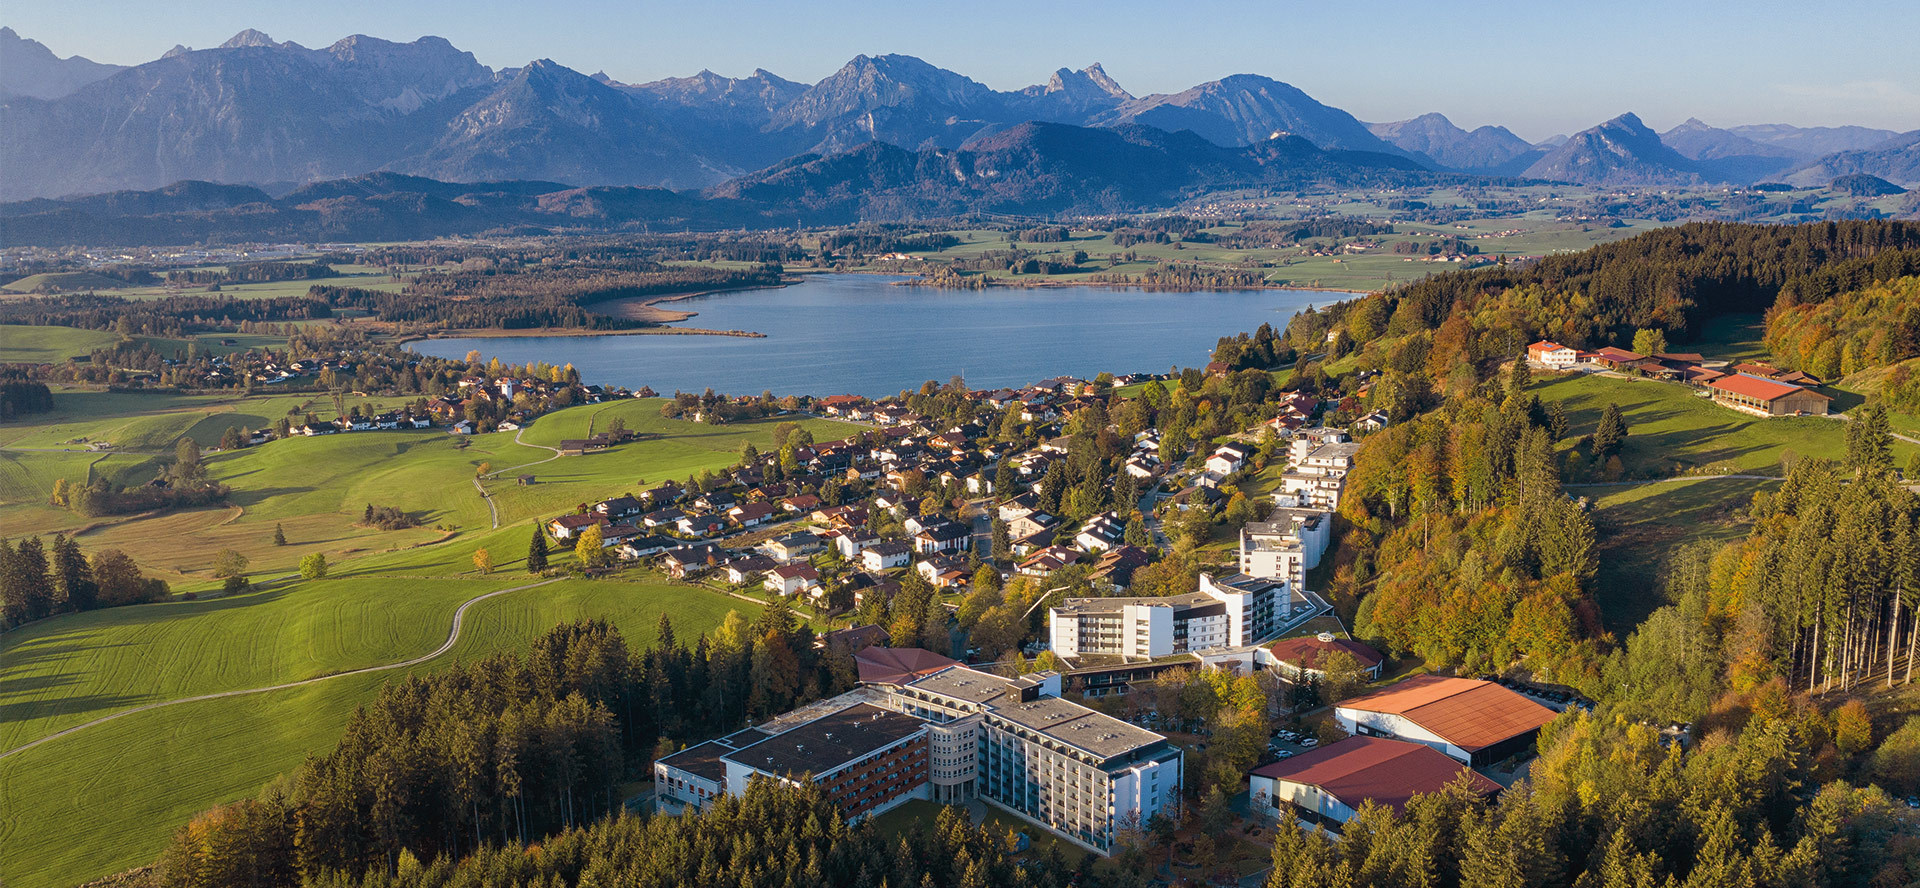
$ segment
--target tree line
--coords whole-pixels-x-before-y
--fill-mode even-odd
[[[62,534],[57,534],[46,544],[38,537],[23,538],[16,546],[0,538],[0,628],[8,628],[58,614],[162,600],[170,594],[167,584],[162,580],[146,577],[131,558],[115,548],[99,550],[89,558],[82,553],[76,542]]]

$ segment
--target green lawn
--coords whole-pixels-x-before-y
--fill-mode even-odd
[[[1567,374],[1536,379],[1534,389],[1543,400],[1564,403],[1572,421],[1571,439],[1592,433],[1608,402],[1619,404],[1630,430],[1621,455],[1629,479],[1668,477],[1693,472],[1781,475],[1781,459],[1790,452],[1799,456],[1838,459],[1844,455],[1844,424],[1837,418],[1799,417],[1758,418],[1719,406],[1678,384],[1584,374]],[[1895,441],[1896,464],[1904,464],[1914,447]]]
[[[95,349],[110,348],[121,340],[115,333],[59,326],[0,325],[0,363],[61,363],[72,357],[85,357]]]
[[[552,452],[525,446],[506,451],[492,464],[497,475],[486,482],[504,523],[564,511],[581,502],[590,502],[623,492],[635,493],[668,480],[680,481],[706,470],[718,470],[737,462],[747,441],[764,451],[771,447],[773,429],[784,420],[777,418],[723,425],[711,425],[662,418],[659,399],[633,399],[576,407],[538,418],[520,437],[527,443],[553,446],[566,439],[587,437],[590,429],[601,433],[616,416],[642,438],[605,451],[567,457],[509,472],[515,465],[548,459]],[[862,433],[862,426],[827,420],[803,419],[799,422],[821,443]],[[513,440],[514,433],[494,433],[475,437],[475,447],[502,448]],[[521,474],[534,474],[535,484],[522,486],[516,478]]]
[[[254,793],[266,782],[334,743],[353,707],[368,702],[382,683],[400,678],[395,672],[330,680],[298,689],[175,706],[131,715],[0,761],[0,879],[13,888],[61,888],[151,861],[186,818],[212,805]],[[685,586],[648,582],[570,580],[486,601],[469,612],[461,644],[432,666],[502,651],[523,651],[533,638],[565,619],[603,616],[618,625],[635,648],[651,644],[660,614],[669,614],[682,640],[712,629],[731,608],[752,609],[750,604]],[[443,640],[453,595],[435,591],[423,597],[436,599],[446,612],[430,620],[425,606],[391,616],[381,638],[369,641],[299,639],[296,629],[272,637],[272,644],[293,643],[301,653],[268,657],[274,662],[250,662],[243,651],[226,655],[236,671],[221,674],[238,683],[242,673],[284,677],[324,662],[345,663],[350,656],[371,657],[377,647],[399,657],[426,652]],[[90,657],[77,650],[62,661],[72,668],[130,674],[146,661],[141,644],[115,646],[131,629],[95,623],[106,611],[66,619],[74,648],[103,648]],[[368,607],[358,596],[381,594],[373,583],[326,581],[309,586],[328,599],[342,593],[341,608]],[[345,626],[352,616],[329,617],[324,602],[299,611],[318,632]],[[178,688],[219,687],[213,670],[175,672]],[[506,580],[445,584],[478,594]],[[93,677],[76,675],[61,688],[101,687]],[[258,649],[266,644],[234,634],[226,643]],[[386,594],[415,591],[420,583],[386,584]],[[274,600],[240,606],[298,609]],[[223,629],[237,632],[239,623],[224,623]]]
[[[1708,477],[1619,487],[1573,487],[1569,493],[1593,498],[1600,541],[1596,597],[1605,627],[1621,639],[1665,601],[1660,577],[1668,559],[1679,547],[1698,542],[1723,543],[1744,537],[1751,527],[1743,513],[1757,491],[1777,489],[1777,482]]]
[[[0,751],[128,706],[205,693],[278,684],[349,669],[398,661],[430,651],[445,639],[451,614],[460,602],[487,591],[526,582],[524,575],[500,574],[484,580],[410,580],[404,584],[375,579],[343,579],[291,584],[240,596],[104,609],[46,620],[0,636]]]
[[[112,290],[126,288],[130,285],[126,281],[89,271],[39,273],[28,276],[13,282],[0,289],[14,293],[30,293],[43,286],[58,292],[81,292],[95,290]]]

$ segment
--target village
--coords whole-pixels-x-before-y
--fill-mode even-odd
[[[1208,729],[1158,709],[1146,689],[1204,671],[1257,680],[1272,688],[1272,724],[1235,793],[1251,824],[1288,816],[1335,830],[1368,802],[1396,807],[1462,779],[1489,797],[1524,773],[1534,735],[1576,696],[1520,683],[1423,674],[1388,683],[1388,656],[1349,635],[1308,579],[1332,545],[1341,491],[1360,445],[1346,429],[1312,425],[1329,407],[1311,394],[1282,393],[1274,416],[1235,440],[1193,454],[1163,453],[1157,428],[1135,434],[1122,471],[1140,485],[1137,516],[1108,509],[1073,523],[1043,509],[1041,481],[1066,452],[1074,415],[1100,402],[1092,383],[1059,377],[1018,389],[966,392],[965,397],[995,412],[969,423],[943,427],[897,403],[843,395],[813,400],[810,413],[870,425],[868,433],[839,441],[791,443],[695,486],[671,481],[583,506],[545,525],[555,542],[603,548],[602,571],[639,563],[719,593],[788,605],[841,626],[818,642],[855,659],[859,687],[761,725],[666,756],[655,763],[654,806],[663,813],[696,810],[760,777],[822,784],[853,820],[875,817],[912,802],[989,803],[1086,850],[1109,853],[1183,805],[1186,750],[1206,748]],[[1047,579],[1078,565],[1093,595],[1045,595],[1045,625],[1005,661],[983,661],[971,646],[936,652],[854,619],[868,599],[890,600],[910,578],[931,587],[950,611],[982,577]],[[1195,592],[1130,596],[1134,575],[1161,558],[1166,522],[1193,509],[1213,515],[1240,482],[1262,468],[1277,478],[1257,519],[1242,525],[1230,563],[1202,569]],[[1010,414],[1042,431],[1039,444],[1017,451],[994,439],[992,417]],[[1368,414],[1350,428],[1361,435],[1386,424],[1385,414]],[[1053,787],[1036,795],[1016,787]]]

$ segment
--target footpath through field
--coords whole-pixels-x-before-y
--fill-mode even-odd
[[[154,702],[126,709],[68,728],[0,753],[0,760],[33,748],[45,743],[125,716],[179,704],[234,697],[302,687],[341,677],[407,668],[430,661],[450,651],[459,641],[466,613],[474,605],[491,598],[558,582],[560,577],[481,594],[465,601],[455,610],[447,640],[430,653],[403,661],[337,672],[297,681],[262,687],[227,691]]]

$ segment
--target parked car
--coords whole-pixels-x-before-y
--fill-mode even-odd
[[[1290,758],[1295,754],[1289,750],[1281,750],[1276,753],[1277,759],[1286,759]]]
[[[1319,742],[1317,738],[1313,737],[1306,737],[1298,741],[1299,746],[1310,749],[1316,747]]]

